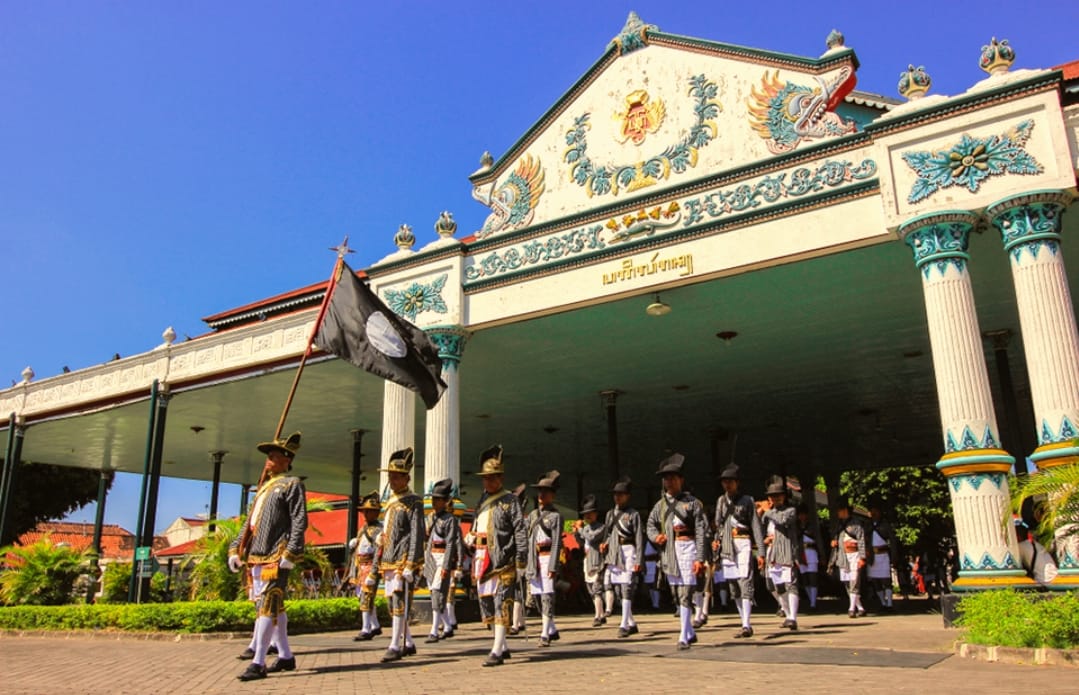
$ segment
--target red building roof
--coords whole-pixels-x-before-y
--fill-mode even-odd
[[[41,522],[34,529],[21,535],[16,543],[23,546],[31,545],[41,540],[47,536],[53,545],[63,544],[77,551],[81,552],[90,548],[93,540],[94,524],[74,522]],[[128,561],[133,557],[135,539],[134,534],[115,524],[104,524],[102,528],[101,544],[102,548],[101,559]],[[162,537],[155,537],[153,548],[165,548],[168,542]]]

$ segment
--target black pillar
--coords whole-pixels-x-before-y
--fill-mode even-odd
[[[153,409],[150,440],[148,446],[148,456],[144,470],[143,488],[144,492],[140,513],[140,526],[136,533],[136,557],[139,552],[138,548],[152,548],[163,454],[164,438],[168,401],[167,393],[158,392],[158,386],[155,380],[152,397]],[[129,601],[141,602],[144,597],[149,596],[151,573],[141,571],[143,566],[149,567],[152,562],[152,558],[137,559],[133,564],[132,581],[133,592],[129,591]]]
[[[351,430],[353,437],[351,483],[348,507],[348,518],[346,542],[358,536],[358,527],[357,510],[359,505],[362,451],[362,439],[367,430],[361,429]]]
[[[216,451],[212,453],[213,461],[213,476],[209,514],[208,533],[214,533],[216,527],[215,523],[217,516],[222,460],[227,451]]]
[[[100,558],[102,554],[102,547],[101,542],[107,493],[112,473],[103,469],[99,476],[99,483],[96,503],[94,527],[92,546],[92,562],[91,560],[93,579],[89,586],[86,599],[87,603],[94,603],[101,576],[100,563]]]
[[[1017,463],[1026,460],[1026,452],[1032,451],[1037,443],[1033,441],[1026,441],[1022,434],[1023,429],[1019,425],[1018,405],[1008,355],[1008,345],[1014,334],[1008,329],[983,332],[983,337],[992,341],[995,362],[997,369],[1004,414],[1003,430],[1001,447],[1013,455],[1016,461],[1016,473],[1021,475],[1026,473],[1026,467]],[[1030,427],[1025,431],[1033,431]]]
[[[16,540],[12,532],[11,513],[11,501],[17,478],[18,467],[21,461],[21,453],[25,432],[25,428],[17,424],[16,414],[12,413],[9,422],[9,433],[7,446],[0,492],[0,546],[7,546]]]
[[[239,515],[242,519],[246,517],[247,513],[251,487],[250,483],[241,485],[241,494]]]
[[[612,482],[617,480],[620,476],[620,469],[617,430],[616,400],[621,391],[615,390],[605,390],[600,392],[606,410],[607,424],[609,475]]]

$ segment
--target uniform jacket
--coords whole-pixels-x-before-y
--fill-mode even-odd
[[[243,528],[251,527],[251,537],[246,549],[246,557],[241,559],[253,564],[264,564],[275,563],[285,558],[296,564],[303,558],[307,523],[306,501],[304,485],[297,476],[278,475],[267,480],[257,493]],[[230,554],[238,554],[242,533],[230,546]]]
[[[519,501],[513,494],[504,489],[491,495],[484,493],[481,497],[476,510],[476,519],[488,505],[490,512],[486,528],[473,528],[474,533],[487,535],[487,550],[490,564],[481,580],[496,572],[515,566],[523,566],[527,561],[528,556],[526,531]]]
[[[702,562],[707,561],[708,527],[703,507],[700,501],[688,492],[684,491],[674,498],[665,493],[652,509],[647,520],[647,535],[650,541],[660,549],[660,567],[667,577],[680,577],[675,551],[674,522],[677,515],[688,528],[693,530],[698,560]],[[658,534],[666,534],[667,542],[661,546],[655,541]]]
[[[739,495],[732,499],[725,493],[719,497],[716,504],[715,521],[715,530],[716,538],[720,543],[720,556],[729,561],[735,561],[735,551],[733,539],[733,532],[727,518],[732,518],[740,524],[748,529],[757,554],[761,554],[764,547],[762,526],[756,511],[756,506],[752,497],[748,495]]]
[[[608,544],[605,562],[609,565],[632,571],[633,567],[625,568],[620,545],[625,544],[634,546],[636,554],[636,562],[643,566],[644,542],[644,525],[639,513],[631,507],[621,509],[617,507],[607,512],[604,528],[606,535],[603,541]]]
[[[598,571],[604,567],[604,560],[598,548],[604,539],[605,525],[598,520],[590,525],[585,525],[573,532],[579,545],[584,551],[584,571],[589,572]]]
[[[774,526],[775,531],[772,542],[765,553],[769,565],[797,565],[801,556],[802,533],[798,523],[796,507],[788,505],[781,507],[774,507],[764,512],[761,521],[766,534],[769,522]]]
[[[399,495],[393,494],[384,507],[384,526],[378,556],[379,569],[384,572],[388,570],[401,571],[407,569],[415,571],[422,568],[425,540],[422,498],[409,490]]]
[[[441,578],[435,576],[437,569],[433,558],[432,539],[437,536],[445,542],[443,561],[443,569],[451,573],[460,567],[462,556],[462,546],[460,526],[458,519],[448,509],[438,514],[433,513],[428,516],[427,537],[427,545],[425,554],[424,575],[429,586],[437,585]]]
[[[548,572],[558,572],[560,565],[560,556],[563,543],[562,539],[563,523],[562,516],[554,506],[550,505],[541,509],[533,510],[528,516],[526,524],[528,536],[528,550],[526,575],[531,579],[535,577],[539,570],[538,558],[539,554],[537,544],[541,538],[540,529],[550,540],[550,558],[548,568]]]
[[[833,528],[832,540],[838,541],[837,547],[833,548],[832,560],[829,566],[834,566],[848,571],[858,569],[850,566],[844,546],[844,537],[848,536],[856,540],[858,547],[858,559],[866,559],[865,526],[852,516],[845,520],[837,519]]]

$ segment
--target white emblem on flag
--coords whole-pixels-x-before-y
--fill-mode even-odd
[[[370,314],[366,323],[366,331],[368,340],[372,347],[388,357],[399,358],[406,356],[408,351],[406,342],[389,321],[381,312],[376,311]]]

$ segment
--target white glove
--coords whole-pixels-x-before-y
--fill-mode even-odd
[[[401,574],[403,581],[410,584],[413,582],[413,573],[411,569],[404,569]]]
[[[354,538],[349,541],[348,546],[349,550],[353,550],[357,547],[359,538]]]
[[[238,573],[242,569],[243,563],[240,558],[236,555],[230,555],[228,558],[228,567],[232,573]]]
[[[279,562],[279,568],[286,570],[292,569],[295,565],[294,563],[286,558],[282,557]]]
[[[456,581],[460,581],[462,580],[464,575],[463,574],[462,570],[458,569],[453,572],[453,579]]]
[[[371,588],[375,587],[377,584],[375,577],[369,574],[364,581],[364,586]]]

